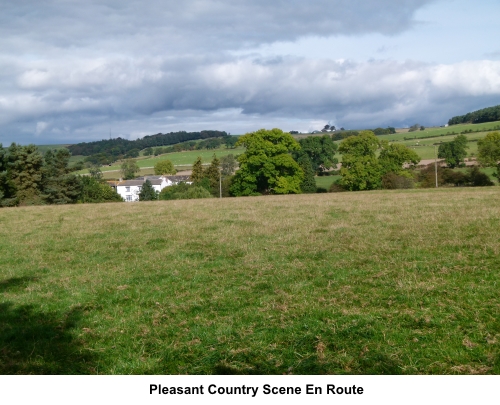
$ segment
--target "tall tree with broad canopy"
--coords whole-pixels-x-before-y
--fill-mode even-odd
[[[300,186],[304,176],[303,171],[289,152],[300,151],[300,144],[288,133],[276,128],[271,130],[261,129],[255,132],[246,134],[238,139],[236,146],[244,146],[247,151],[238,157],[239,169],[234,176],[230,190],[233,196],[244,196],[266,194],[280,194],[301,193]]]
[[[402,144],[395,143],[389,144],[385,141],[381,142],[382,149],[379,156],[378,161],[381,166],[384,173],[389,173],[391,172],[395,174],[400,175],[406,172],[405,165],[409,169],[414,168],[419,163],[421,159],[415,151]]]
[[[301,149],[293,153],[294,159],[298,161],[299,157],[303,155],[307,155],[311,163],[313,169],[315,173],[320,173],[329,169],[337,165],[338,161],[335,157],[338,148],[329,135],[325,135],[323,136],[310,136],[299,140],[299,142]]]
[[[124,179],[127,180],[133,179],[137,176],[135,175],[140,172],[140,169],[137,163],[134,159],[127,159],[122,163],[121,167],[121,171]]]
[[[175,175],[177,172],[173,164],[170,160],[164,160],[157,162],[154,166],[154,171],[156,175],[167,175],[165,174]]]
[[[467,137],[463,135],[457,135],[453,141],[441,144],[438,149],[438,158],[444,158],[446,163],[449,168],[454,168],[458,166],[463,163],[464,159],[467,155],[466,149],[468,148],[467,143]]]
[[[381,186],[382,169],[376,156],[376,152],[380,145],[379,141],[372,131],[361,131],[358,136],[351,136],[343,140],[340,145],[338,150],[342,155],[342,167],[340,171],[341,176],[340,185],[345,188],[352,191],[377,189]]]
[[[500,132],[496,131],[487,134],[485,138],[478,140],[478,159],[480,163],[484,166],[489,167],[497,167],[497,176],[500,180],[500,164],[499,166],[500,158]]]
[[[401,144],[390,144],[386,141],[380,141],[372,131],[361,131],[358,136],[352,136],[342,141],[339,147],[339,152],[343,154],[342,159],[342,167],[340,171],[342,177],[340,181],[341,186],[351,191],[376,189],[382,187],[382,179],[384,175],[401,176],[410,179],[414,176],[408,171],[420,161],[420,157],[412,150]],[[381,147],[380,155],[377,159],[376,152]]]

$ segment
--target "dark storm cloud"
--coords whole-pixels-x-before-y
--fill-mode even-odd
[[[347,35],[371,33],[395,34],[408,29],[412,24],[415,11],[433,0],[379,0],[375,1],[357,0],[252,0],[206,0],[162,1],[158,0],[142,1],[136,0],[104,1],[25,1],[19,2],[4,2],[0,9],[0,34],[10,49],[32,42],[42,48],[95,48],[123,53],[123,46],[134,52],[155,52],[161,50],[187,53],[210,50],[240,49],[244,45],[252,46],[279,41],[288,41],[309,35],[329,36],[338,34]]]

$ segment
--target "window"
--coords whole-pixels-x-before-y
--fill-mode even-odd
[[[126,201],[129,201],[127,202],[132,201],[132,196],[131,195],[127,195],[126,197]]]
[[[140,192],[142,188],[142,186],[138,186],[138,191]]]
[[[130,186],[127,186],[126,188],[126,192],[130,192]]]

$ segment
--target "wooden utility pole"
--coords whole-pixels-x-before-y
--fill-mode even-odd
[[[435,154],[435,178],[436,188],[438,188],[438,183],[437,166],[437,145],[434,144]]]

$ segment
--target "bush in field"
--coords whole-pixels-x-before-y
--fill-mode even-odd
[[[208,198],[212,198],[210,191],[203,187],[198,185],[192,185],[182,182],[172,186],[166,187],[160,192],[159,197],[160,200],[170,200],[191,199]]]
[[[493,186],[494,184],[490,179],[488,175],[480,171],[478,167],[474,166],[469,169],[468,177],[469,183],[470,181],[471,186],[476,187],[489,186]]]
[[[166,187],[162,189],[159,195],[159,199],[162,200],[173,200],[178,199],[176,195],[187,191],[190,185],[184,182],[182,182],[178,183],[178,184]]]
[[[438,167],[438,187],[447,186],[453,186],[462,187],[467,186],[471,187],[490,186],[494,185],[486,173],[481,172],[477,166],[472,167],[465,173],[447,168]],[[417,179],[419,187],[424,188],[435,188],[435,169],[434,164],[430,164],[423,169],[417,172]]]
[[[107,184],[89,176],[81,176],[81,179],[83,187],[82,193],[78,201],[82,203],[91,203],[114,202],[122,202],[123,200],[121,196],[111,187]]]
[[[409,189],[414,187],[414,182],[412,174],[398,174],[391,172],[385,174],[382,178],[382,189]]]
[[[196,199],[209,198],[213,198],[212,194],[207,190],[204,188],[200,186],[192,186],[184,193],[178,194],[179,198],[177,199]]]
[[[468,178],[467,174],[466,174],[462,172],[456,171],[446,168],[442,169],[442,179],[444,184],[453,185],[458,187],[462,186],[467,186],[469,182],[469,178]]]
[[[432,188],[436,186],[435,168],[435,164],[429,164],[423,168],[419,171],[417,173],[416,179],[418,183],[418,187],[423,188]],[[442,186],[444,184],[442,176],[443,174],[443,169],[439,165],[437,169],[438,186]]]
[[[347,189],[340,184],[340,180],[341,179],[337,180],[333,183],[331,185],[328,191],[329,192],[334,193],[339,192],[343,192],[348,191]]]

